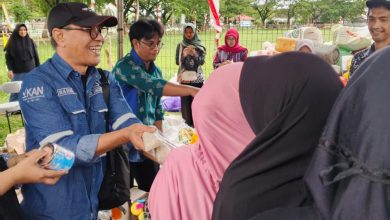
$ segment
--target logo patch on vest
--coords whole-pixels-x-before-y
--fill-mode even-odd
[[[76,94],[71,87],[65,87],[67,88],[63,88],[57,89],[57,93],[58,97],[69,95],[76,95]]]
[[[22,100],[25,101],[31,102],[32,101],[36,101],[40,98],[44,97],[44,90],[43,86],[39,86],[37,87],[27,88],[23,91],[22,95]]]
[[[92,88],[91,92],[89,93],[89,97],[92,97],[98,94],[101,94],[102,92],[102,87],[98,84],[100,83],[95,83],[93,87]]]

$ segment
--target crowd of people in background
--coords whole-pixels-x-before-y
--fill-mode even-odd
[[[148,205],[152,220],[175,219],[227,220],[248,219],[254,220],[267,219],[389,219],[389,176],[390,170],[387,127],[389,123],[387,97],[390,80],[388,72],[390,52],[390,2],[385,0],[367,0],[368,14],[368,28],[374,42],[370,47],[356,54],[353,58],[350,73],[352,77],[345,88],[331,65],[315,54],[315,43],[307,39],[298,40],[293,51],[261,56],[248,57],[248,49],[239,43],[239,32],[235,29],[226,30],[224,45],[218,47],[213,59],[214,69],[206,83],[203,68],[207,50],[192,23],[183,24],[182,41],[176,46],[177,82],[170,82],[163,78],[163,71],[154,63],[163,45],[164,27],[155,19],[140,19],[131,25],[129,35],[131,50],[115,64],[112,72],[97,69],[104,40],[103,32],[106,28],[116,26],[118,21],[114,16],[99,16],[82,3],[61,3],[52,8],[48,17],[48,28],[55,54],[40,66],[35,43],[28,35],[26,24],[17,25],[5,49],[9,79],[22,82],[23,96],[11,95],[11,101],[19,100],[25,123],[27,153],[6,161],[0,157],[0,219],[70,219],[74,220],[98,219],[98,194],[104,175],[104,157],[107,152],[124,145],[129,149],[130,176],[131,182],[136,181],[139,189],[149,192]],[[187,124],[195,128],[199,138],[197,143],[172,150],[161,167],[158,163],[144,156],[143,132],[163,131],[164,112],[161,105],[161,96],[181,96],[181,114]],[[48,143],[56,143],[75,153],[75,163],[69,171],[52,171],[41,166],[39,162],[49,154],[40,148]],[[12,187],[16,184],[22,184],[23,201],[20,207]],[[103,87],[102,78],[108,78],[109,101],[105,102]]]

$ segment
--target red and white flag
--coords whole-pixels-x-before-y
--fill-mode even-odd
[[[210,17],[211,23],[216,32],[215,40],[217,48],[219,45],[219,41],[221,31],[222,33],[222,28],[219,17],[219,9],[220,3],[219,5],[219,0],[208,0],[210,11]]]

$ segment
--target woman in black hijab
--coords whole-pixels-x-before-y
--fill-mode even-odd
[[[342,85],[332,67],[314,55],[294,52],[280,54],[272,57],[260,57],[248,58],[243,67],[240,82],[240,99],[246,117],[255,133],[256,137],[232,163],[225,173],[214,205],[213,220],[236,220],[247,219],[260,212],[278,207],[299,206],[310,202],[304,188],[303,177],[304,173],[307,168],[322,131],[331,108],[342,87]]]
[[[5,57],[8,70],[8,77],[13,81],[23,81],[26,74],[34,68],[40,65],[39,59],[36,47],[34,42],[29,36],[27,32],[27,28],[25,24],[18,24],[11,35],[9,41],[4,49],[6,52]],[[18,101],[18,93],[12,93],[9,101]]]
[[[350,81],[345,91],[340,95],[330,116],[312,162],[306,178],[307,185],[323,219],[373,219],[377,220],[390,219],[390,132],[390,116],[389,112],[390,106],[389,96],[390,92],[390,77],[389,70],[390,48],[386,48],[370,57],[359,67],[352,81]]]

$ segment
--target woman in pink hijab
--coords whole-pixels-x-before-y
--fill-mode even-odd
[[[149,196],[149,210],[153,220],[186,220],[197,219],[204,220],[211,219],[213,204],[220,182],[227,167],[233,160],[255,136],[246,119],[241,106],[238,89],[241,70],[243,64],[241,62],[219,68],[212,73],[208,81],[198,93],[193,102],[193,114],[194,124],[199,136],[199,141],[196,145],[185,146],[174,150],[170,153],[154,181]]]
[[[248,52],[247,48],[244,47],[239,44],[239,34],[237,30],[235,29],[229,29],[226,34],[225,37],[225,44],[218,48],[218,49],[214,58],[213,65],[214,69],[215,69],[221,66],[235,62],[244,61],[247,57]]]

